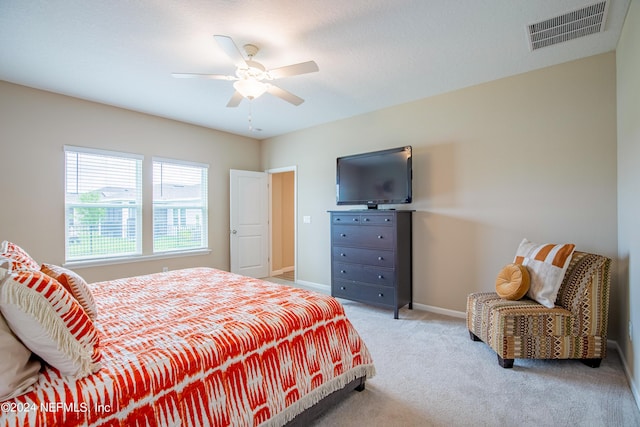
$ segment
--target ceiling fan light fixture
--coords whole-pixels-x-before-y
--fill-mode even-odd
[[[267,88],[266,84],[261,82],[254,79],[242,79],[234,82],[233,85],[236,90],[243,96],[251,100],[257,98],[266,92]]]
[[[238,68],[236,71],[236,75],[238,79],[250,79],[255,80],[260,82],[266,79],[270,80],[270,75],[267,73],[262,65],[254,61],[249,60],[247,63],[248,67],[244,68]]]
[[[266,92],[285,101],[297,106],[303,103],[303,99],[269,82],[277,79],[320,71],[315,61],[310,61],[288,65],[272,69],[267,69],[260,63],[253,60],[259,49],[256,45],[250,44],[244,45],[245,57],[235,43],[229,36],[219,35],[213,35],[216,41],[236,67],[235,75],[187,73],[172,73],[173,77],[182,78],[203,78],[234,81],[233,85],[235,90],[226,107],[237,107],[244,98],[251,100],[259,97]]]

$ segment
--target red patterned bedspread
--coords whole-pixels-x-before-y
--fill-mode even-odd
[[[281,425],[328,394],[358,377],[371,376],[375,372],[369,352],[344,313],[342,306],[332,297],[207,268],[195,268],[91,284],[99,313],[97,322],[101,335],[102,367],[99,372],[78,380],[61,377],[53,367],[44,369],[33,391],[3,403],[0,426],[170,426]]]

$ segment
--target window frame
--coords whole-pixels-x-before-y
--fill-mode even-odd
[[[137,259],[142,255],[143,247],[143,196],[144,192],[143,183],[143,155],[116,151],[66,145],[62,147],[64,152],[64,205],[65,265],[88,263],[101,263],[119,259]],[[127,204],[110,202],[92,203],[83,203],[79,201],[68,201],[68,194],[79,194],[80,183],[77,164],[76,168],[76,192],[68,192],[69,176],[68,153],[76,154],[76,163],[82,154],[109,157],[117,159],[135,161],[135,183],[133,204]],[[128,209],[134,211],[135,231],[133,235],[134,245],[134,250],[129,252],[121,252],[105,254],[91,254],[87,256],[71,256],[71,238],[75,235],[70,228],[76,226],[74,214],[70,214],[70,209],[97,207],[109,209]],[[121,218],[121,226],[128,230],[129,224],[123,225]]]
[[[152,221],[152,229],[151,243],[153,254],[158,255],[190,253],[196,251],[205,251],[209,252],[209,242],[208,227],[209,223],[208,188],[209,164],[163,157],[155,156],[151,157],[152,179],[151,187]],[[191,202],[166,204],[166,202],[161,205],[156,199],[155,189],[157,185],[163,185],[163,182],[156,183],[155,178],[155,168],[157,163],[195,168],[201,169],[200,174],[200,197],[199,202],[195,203]],[[172,211],[172,223],[177,221],[177,225],[172,225],[178,228],[187,227],[185,214],[187,210],[200,210],[200,245],[196,247],[181,248],[177,247],[162,249],[157,248],[156,222],[158,217],[156,213],[156,209],[166,209],[167,213],[165,216],[166,222],[168,225],[168,211]],[[178,217],[173,217],[175,212],[179,212]]]

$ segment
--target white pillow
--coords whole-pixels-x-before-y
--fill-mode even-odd
[[[80,305],[62,285],[54,279],[39,271],[21,270],[8,275],[0,288],[0,310],[12,330],[28,348],[49,364],[60,371],[62,375],[81,377],[97,371],[100,367],[99,334],[93,323]]]
[[[519,245],[514,262],[523,265],[528,269],[530,276],[530,286],[526,296],[549,308],[553,308],[561,285],[575,248],[575,244],[539,244],[533,243],[525,238]]]
[[[32,384],[36,382],[41,366],[40,362],[36,359],[31,357],[32,353],[14,334],[9,327],[1,313],[0,316],[0,402],[23,394],[31,390]],[[0,286],[7,273],[6,269],[0,267]]]

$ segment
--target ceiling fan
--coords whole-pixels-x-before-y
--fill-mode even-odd
[[[256,45],[248,44],[243,46],[248,59],[244,57],[235,43],[230,37],[222,35],[213,35],[214,38],[222,49],[232,61],[236,67],[235,75],[187,73],[171,73],[174,78],[202,78],[234,81],[235,91],[226,107],[237,107],[244,98],[252,100],[267,92],[297,106],[304,102],[303,99],[271,83],[275,79],[319,71],[318,65],[313,61],[309,61],[285,66],[268,70],[261,64],[253,60],[259,49]]]

